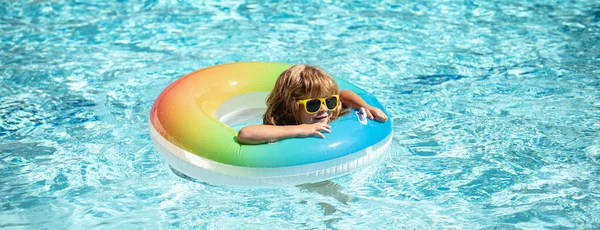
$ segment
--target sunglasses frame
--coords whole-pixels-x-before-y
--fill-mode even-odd
[[[308,114],[314,114],[318,112],[322,106],[323,105],[330,111],[335,110],[340,104],[339,94],[333,94],[333,95],[325,97],[319,98],[312,98],[300,100],[297,100],[298,103],[305,106],[303,106],[305,110]],[[320,101],[319,108],[317,111],[313,112],[309,112],[307,108],[307,102],[313,100],[318,100]],[[330,110],[326,103],[326,99],[330,98],[331,97],[335,97],[336,99],[336,106],[331,109]]]

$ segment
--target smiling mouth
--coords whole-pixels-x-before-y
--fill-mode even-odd
[[[328,117],[327,115],[320,115],[322,116],[318,116],[313,119],[317,120],[322,120]]]

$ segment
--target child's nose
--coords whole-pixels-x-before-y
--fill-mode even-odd
[[[323,103],[321,103],[321,107],[320,107],[319,111],[322,110],[327,111],[328,110],[325,104]]]

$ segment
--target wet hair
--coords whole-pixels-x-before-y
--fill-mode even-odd
[[[301,121],[299,114],[301,108],[297,101],[302,99],[324,97],[339,93],[338,85],[335,82],[327,73],[317,67],[306,65],[294,65],[280,74],[275,84],[274,88],[268,96],[266,102],[267,106],[267,110],[263,117],[263,124],[276,125],[299,125]],[[332,112],[331,121],[341,115],[341,106],[339,106]]]

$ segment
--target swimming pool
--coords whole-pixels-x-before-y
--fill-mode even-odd
[[[275,3],[238,3],[179,1],[112,2],[80,1],[16,1],[0,3],[0,221],[0,228],[52,229],[117,228],[301,229],[432,228],[600,228],[600,5],[592,1],[481,1],[449,2],[440,0],[426,3],[339,3],[331,1],[309,4]],[[147,128],[149,110],[155,98],[169,83],[191,71],[216,64],[254,60],[313,64],[370,91],[386,106],[394,123],[394,138],[389,151],[379,163],[345,177],[302,187],[267,189],[248,189],[214,186],[191,180],[172,171],[152,145]]]

